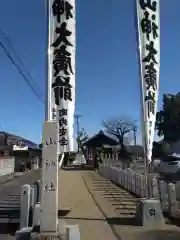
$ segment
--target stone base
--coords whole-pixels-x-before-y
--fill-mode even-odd
[[[141,226],[155,227],[154,226],[165,224],[164,223],[164,218],[162,212],[160,201],[155,199],[140,199],[137,203],[136,212],[136,216],[137,220]]]
[[[59,231],[56,233],[49,232],[45,233],[45,232],[43,233],[33,232],[33,228],[27,228],[21,229],[21,230],[16,232],[16,239],[19,240],[45,240],[43,239],[50,240],[57,240],[55,239],[62,240],[80,240],[80,233],[78,225],[59,224]],[[35,227],[38,229],[38,226]]]

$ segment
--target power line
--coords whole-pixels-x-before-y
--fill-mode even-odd
[[[0,28],[0,30],[3,35],[11,48],[12,51],[13,49],[13,52],[16,58],[22,65],[25,70],[26,74],[24,73],[16,63],[14,58],[12,57],[10,53],[5,46],[1,40],[0,41],[0,45],[3,49],[5,52],[7,56],[11,61],[12,63],[16,68],[27,84],[38,99],[44,104],[44,100],[43,99],[40,95],[39,91],[38,90],[37,91],[38,87],[28,71],[25,66],[21,59],[19,58],[17,53],[15,51],[12,45],[10,40],[5,33],[5,31]],[[25,75],[28,75],[31,81],[29,81],[28,77]]]
[[[7,50],[4,46],[0,40],[0,45],[4,50],[7,56],[11,61],[18,71],[23,78],[31,89],[38,99],[43,103],[44,103],[41,98],[40,98],[38,93],[37,91],[27,78],[25,75],[19,68],[16,64],[15,62]]]
[[[39,88],[38,86],[32,77],[30,73],[27,69],[25,65],[15,50],[12,43],[10,39],[6,34],[4,30],[0,27],[0,30],[6,40],[6,41],[9,45],[13,54],[15,57],[20,63],[23,67],[26,73],[31,80],[31,81],[38,90]]]

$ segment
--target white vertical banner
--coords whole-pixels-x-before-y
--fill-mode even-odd
[[[50,8],[51,10],[50,16],[52,19],[50,24],[53,32],[49,31],[53,34],[52,35],[50,46],[50,51],[52,55],[52,79],[51,90],[52,102],[54,98],[56,108],[56,118],[58,126],[58,140],[59,144],[58,149],[59,153],[73,151],[73,125],[74,121],[75,99],[75,52],[76,48],[75,27],[75,0],[51,0]]]
[[[145,147],[145,151],[147,155],[148,162],[151,162],[152,158],[152,151],[154,136],[154,132],[156,117],[157,105],[159,89],[160,60],[160,0],[136,0],[137,16],[138,31],[139,49],[140,71],[142,98],[143,114],[142,112],[143,118],[142,122],[143,128],[143,135]]]
[[[55,102],[54,93],[52,92],[52,88],[53,70],[53,52],[51,48],[51,43],[53,42],[54,38],[54,33],[55,25],[52,10],[52,0],[48,0],[46,1],[47,5],[46,7],[47,9],[47,35],[48,33],[47,40],[48,41],[47,44],[48,47],[47,52],[47,77],[47,92],[46,113],[46,120],[56,120],[56,106]]]

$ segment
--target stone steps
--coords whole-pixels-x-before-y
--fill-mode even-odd
[[[20,193],[16,193],[14,194],[10,194],[2,201],[0,201],[0,220],[1,224],[4,220],[5,223],[8,218],[10,222],[12,218],[13,219],[18,219],[19,222],[20,216]]]

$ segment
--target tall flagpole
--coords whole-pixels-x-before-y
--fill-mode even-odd
[[[75,0],[68,0],[64,1],[54,0],[47,0],[47,47],[48,45],[47,54],[47,64],[46,68],[47,73],[46,86],[46,119],[43,130],[43,146],[42,155],[43,159],[42,178],[41,216],[40,228],[45,237],[49,233],[56,233],[58,226],[58,183],[59,167],[58,160],[59,154],[67,152],[73,150],[73,126],[75,102],[75,53],[76,47],[75,24]]]
[[[137,19],[138,39],[138,45],[140,75],[141,89],[141,95],[142,117],[142,133],[144,149],[145,156],[144,159],[144,163],[145,189],[145,195],[147,199],[149,197],[148,188],[148,166],[152,159],[152,151],[154,136],[154,132],[156,117],[156,113],[158,97],[159,87],[160,60],[160,0],[146,1],[140,0],[136,0],[136,13]]]
[[[146,150],[146,139],[145,134],[144,119],[144,109],[145,111],[143,99],[144,99],[144,91],[142,91],[143,87],[143,81],[140,80],[139,83],[140,91],[140,102],[141,110],[140,108],[141,118],[141,132],[143,149],[144,157],[144,170],[145,188],[145,197],[148,198],[148,174],[147,167]],[[141,64],[141,50],[139,29],[140,23],[138,16],[137,0],[135,0],[134,3],[135,8],[135,12],[134,16],[136,33],[137,49],[138,62],[139,72],[139,76],[141,80],[142,73]]]
[[[48,121],[50,118],[49,109],[49,105],[50,97],[48,85],[49,77],[48,78],[49,74],[49,68],[48,70],[49,62],[48,48],[49,44],[49,4],[48,0],[46,0],[45,3],[45,21],[46,27],[45,25],[46,32],[46,36],[45,53],[45,121]]]

